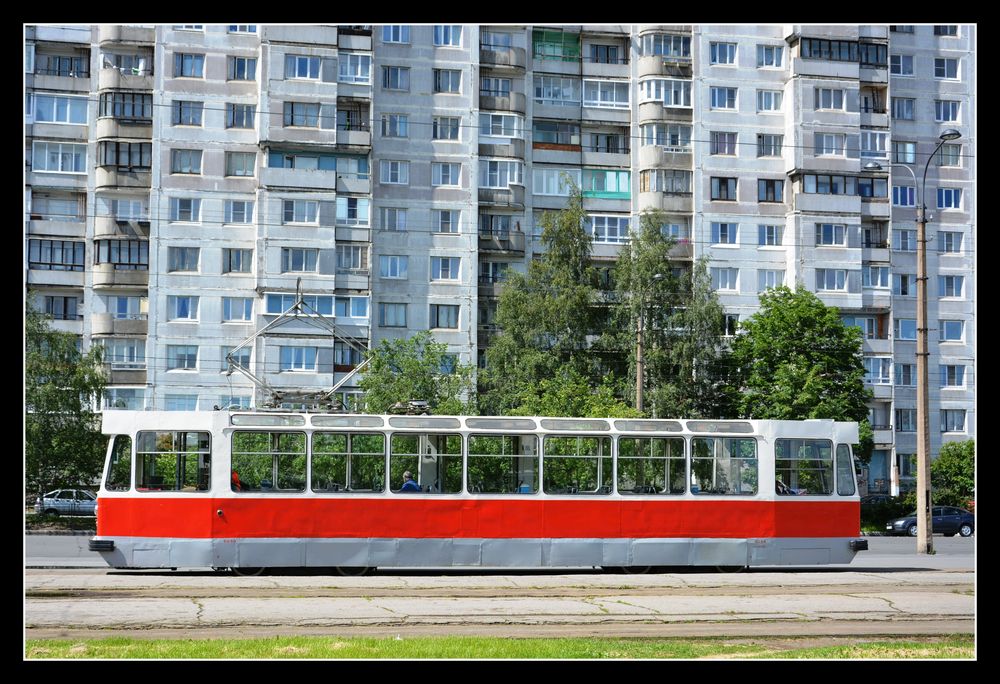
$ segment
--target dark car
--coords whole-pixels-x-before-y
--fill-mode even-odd
[[[933,532],[951,536],[958,534],[964,537],[969,537],[975,532],[975,515],[961,508],[945,506],[934,506],[932,510],[932,526]],[[902,535],[917,536],[917,516],[914,512],[906,516],[889,521],[886,526],[886,533],[892,535]]]

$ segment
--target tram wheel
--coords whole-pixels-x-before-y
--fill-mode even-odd
[[[259,576],[264,572],[265,568],[263,567],[232,567],[231,569],[236,575],[246,577]]]
[[[738,573],[743,572],[746,568],[746,566],[740,565],[721,565],[719,566],[715,566],[716,571],[720,573]]]
[[[338,575],[345,576],[364,576],[370,573],[371,568],[363,566],[338,566],[334,568]]]

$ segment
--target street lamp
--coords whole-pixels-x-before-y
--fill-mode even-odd
[[[644,325],[645,295],[648,290],[640,290],[639,315],[637,328],[636,355],[637,360],[636,365],[636,407],[639,412],[643,411],[644,375],[644,353],[643,349],[644,337]],[[655,282],[661,281],[664,277],[662,273],[657,273],[652,276],[652,280]]]
[[[917,279],[917,422],[919,432],[917,448],[917,554],[933,554],[930,476],[930,437],[929,414],[927,296],[926,239],[927,214],[925,205],[926,195],[926,178],[930,163],[942,145],[962,136],[956,129],[946,129],[939,137],[940,141],[926,162],[917,203],[918,250]],[[865,170],[881,170],[881,166],[876,161],[865,164]],[[891,164],[907,169],[913,178],[916,187],[915,173],[907,166],[900,164]]]

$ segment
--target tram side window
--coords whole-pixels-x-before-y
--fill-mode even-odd
[[[141,491],[207,491],[210,487],[211,459],[209,432],[163,431],[145,431],[137,434],[137,469],[136,476],[137,488]]]
[[[837,478],[837,494],[843,496],[854,496],[856,489],[856,485],[850,450],[847,444],[838,444],[836,454]]]
[[[313,492],[383,492],[385,479],[385,437],[381,434],[368,434],[317,432],[312,436],[311,485]]]
[[[130,435],[116,435],[112,437],[113,442],[105,485],[105,489],[109,491],[126,491],[130,489],[132,472],[131,451],[132,441]]]
[[[532,494],[538,492],[538,477],[539,467],[537,445],[537,437],[530,435],[492,435],[474,434],[469,437],[468,480],[469,491],[475,493],[507,494],[516,493]]]
[[[288,432],[237,431],[232,434],[232,466],[231,489],[240,492],[304,492],[306,479],[306,437],[304,433]]]
[[[618,441],[618,492],[623,495],[644,494],[683,494],[686,489],[686,467],[684,447],[684,440],[679,438],[666,439],[654,438],[623,438]]]
[[[462,437],[456,434],[397,433],[391,436],[390,469],[390,490],[398,492],[403,483],[403,473],[409,471],[423,492],[432,493],[459,493],[462,489]]]
[[[612,485],[612,462],[611,441],[610,437],[562,436],[544,438],[543,451],[544,491],[549,494],[606,495],[611,493]]]
[[[756,452],[756,440],[748,438],[739,438],[697,437],[692,439],[691,490],[693,494],[734,495],[749,495],[756,494],[758,490],[758,464]]]
[[[810,439],[776,439],[775,450],[776,493],[783,496],[794,495],[828,495],[833,493],[833,457],[832,442],[828,440]]]

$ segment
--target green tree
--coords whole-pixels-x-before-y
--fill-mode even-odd
[[[827,307],[813,294],[801,288],[794,291],[784,286],[766,290],[760,296],[761,310],[740,325],[742,333],[733,339],[730,359],[734,373],[729,388],[732,403],[744,418],[797,420],[823,418],[863,423],[862,432],[870,435],[870,427],[866,428],[868,411],[866,403],[871,397],[871,391],[865,387],[861,337],[859,328],[844,326],[835,307]],[[870,439],[861,443],[860,455],[870,454]]]
[[[526,388],[520,396],[518,403],[507,415],[541,416],[598,417],[639,417],[640,413],[617,398],[615,385],[610,376],[606,376],[596,387],[591,380],[568,366],[558,370],[555,377],[542,379],[534,385]]]
[[[486,413],[503,414],[517,407],[540,381],[554,378],[567,366],[578,375],[596,381],[601,377],[599,361],[591,351],[588,337],[595,327],[596,273],[591,263],[591,238],[583,228],[585,217],[580,190],[564,179],[570,186],[571,195],[565,210],[544,213],[541,220],[544,249],[541,257],[532,261],[524,274],[509,271],[499,297],[496,320],[501,332],[492,340],[487,352],[487,371],[482,375],[484,389],[483,405]]]
[[[951,442],[943,445],[938,456],[931,464],[932,501],[936,505],[942,505],[966,507],[975,495],[975,443],[972,439],[959,442]]]
[[[102,347],[94,344],[85,355],[77,349],[77,336],[51,329],[43,315],[29,307],[26,312],[25,327],[25,466],[27,491],[41,493],[57,488],[92,484],[100,478],[107,439],[101,433],[98,415],[92,410],[92,401],[100,401],[106,382],[102,357]]]
[[[433,413],[447,415],[476,414],[475,401],[474,369],[470,366],[456,363],[453,356],[447,354],[447,344],[434,341],[430,332],[422,331],[407,339],[384,339],[379,346],[368,353],[371,361],[358,385],[364,393],[366,411],[370,413],[386,413],[395,403],[416,400],[427,401]]]

